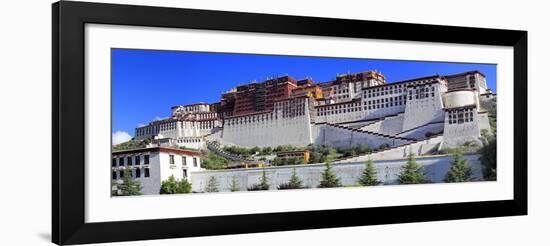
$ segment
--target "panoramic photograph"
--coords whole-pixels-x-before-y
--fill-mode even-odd
[[[342,189],[408,185],[495,181],[497,176],[496,154],[497,112],[496,64],[490,64],[327,57],[123,49],[111,49],[111,85],[112,95],[111,197],[119,196],[245,192],[335,188]]]

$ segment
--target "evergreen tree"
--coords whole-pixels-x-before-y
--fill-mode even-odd
[[[173,175],[172,174],[169,178],[161,183],[160,194],[173,194],[186,193],[190,193],[192,189],[192,187],[190,183],[184,177],[181,181],[177,181]]]
[[[205,189],[205,192],[218,192],[218,182],[214,176],[211,176],[209,179],[209,180]]]
[[[260,183],[252,186],[247,189],[249,191],[267,190],[269,190],[270,185],[269,185],[267,176],[264,168],[262,175],[262,176],[260,179]]]
[[[121,178],[121,183],[117,185],[118,190],[117,195],[122,196],[141,195],[141,184],[140,182],[133,179],[131,174],[132,170],[128,168],[124,170],[122,180]]]
[[[329,162],[326,162],[326,167],[322,174],[321,175],[321,179],[320,183],[318,187],[321,188],[340,187],[341,183],[339,179],[336,175],[332,170]]]
[[[264,168],[261,179],[260,180],[260,186],[261,190],[268,190],[270,185],[269,185],[267,176],[266,175],[265,169]]]
[[[301,189],[305,187],[302,184],[302,182],[298,176],[297,176],[295,168],[293,168],[292,176],[291,177],[288,183],[282,184],[277,188],[280,189]]]
[[[230,191],[233,192],[239,191],[239,185],[235,177],[233,177],[231,182]]]
[[[399,183],[404,184],[413,184],[424,183],[425,181],[422,165],[421,167],[416,161],[413,154],[410,154],[406,165],[402,167],[402,170],[398,177],[398,179]]]
[[[381,183],[377,178],[377,172],[372,160],[370,158],[366,163],[366,165],[361,177],[358,182],[363,186],[375,186],[380,184]]]
[[[453,160],[450,168],[446,175],[445,181],[448,182],[466,182],[471,181],[472,177],[472,168],[469,162],[465,159],[464,159],[462,154],[458,151],[453,154]]]
[[[113,180],[112,182],[111,180],[111,196],[117,196],[118,194],[118,186],[117,182]]]
[[[480,149],[481,156],[480,159],[483,169],[483,174],[485,179],[488,180],[496,180],[496,170],[497,166],[496,159],[496,137],[495,137],[488,139],[488,144],[484,146]]]

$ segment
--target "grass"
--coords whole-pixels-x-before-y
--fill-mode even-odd
[[[210,151],[206,154],[204,154],[200,157],[202,158],[202,162],[201,166],[206,169],[216,170],[217,169],[222,169],[227,168],[231,161],[223,157],[218,155],[213,152]]]

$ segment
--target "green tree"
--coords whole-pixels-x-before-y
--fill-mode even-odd
[[[173,194],[190,193],[192,189],[192,187],[190,183],[184,177],[183,179],[179,181],[172,175],[166,180],[161,182],[160,194]]]
[[[445,181],[448,182],[466,182],[471,181],[472,177],[472,168],[469,162],[463,157],[462,153],[457,151],[453,155],[453,160],[451,164],[450,168],[446,175]]]
[[[425,181],[422,165],[421,167],[416,161],[413,154],[410,154],[406,165],[402,167],[402,170],[398,177],[398,179],[399,183],[404,184],[413,184],[424,183]]]
[[[277,157],[275,157],[272,161],[272,165],[275,166],[280,166],[285,164],[284,159]]]
[[[302,184],[302,182],[296,173],[295,167],[294,169],[293,167],[293,171],[290,179],[288,183],[282,184],[277,188],[280,189],[300,189],[305,188]]]
[[[366,163],[365,168],[363,172],[361,177],[358,182],[362,185],[365,186],[375,186],[380,184],[381,183],[377,178],[377,172],[372,160],[370,158]]]
[[[123,176],[121,179],[120,183],[117,184],[117,192],[116,192],[118,196],[124,196],[141,195],[141,189],[142,187],[140,182],[133,179],[131,173],[131,169],[127,168],[123,171]]]
[[[262,155],[268,155],[272,154],[272,150],[273,151],[271,147],[264,147],[261,152]]]
[[[218,186],[219,186],[218,182],[214,176],[211,176],[208,181],[207,185],[205,189],[205,192],[219,192]]]
[[[113,146],[112,149],[114,152],[119,151],[129,150],[133,149],[137,149],[146,147],[146,145],[150,140],[148,139],[141,141],[133,139],[129,140],[129,141],[121,143],[118,144]]]
[[[270,185],[269,184],[268,179],[264,168],[262,175],[262,176],[260,179],[260,183],[258,184],[256,184],[248,188],[249,191],[268,190],[269,190]]]
[[[117,182],[113,180],[112,182],[111,180],[111,196],[117,196],[118,194],[118,186]]]
[[[261,151],[260,147],[256,146],[250,149],[249,150],[249,154],[252,155],[253,155]]]
[[[483,175],[486,180],[496,180],[497,171],[496,170],[497,166],[496,159],[496,150],[497,152],[496,145],[497,145],[496,141],[496,137],[495,137],[488,139],[488,144],[484,146],[480,149],[481,156],[480,159],[483,169]]]
[[[326,167],[322,174],[321,175],[321,179],[320,183],[318,187],[321,188],[340,187],[341,187],[341,183],[339,179],[336,175],[332,170],[329,162],[326,162]]]
[[[262,173],[262,176],[260,180],[260,186],[262,190],[268,190],[270,186],[268,182],[268,177],[267,179],[265,168]]]
[[[239,185],[236,179],[236,177],[232,177],[231,185],[230,187],[230,191],[233,192],[239,191]]]

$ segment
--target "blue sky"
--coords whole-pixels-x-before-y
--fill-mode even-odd
[[[496,93],[496,65],[440,62],[430,62],[362,59],[311,57],[215,53],[112,49],[112,126],[113,134],[126,132],[133,136],[135,127],[141,124],[146,124],[156,118],[162,118],[170,116],[170,106],[202,102],[210,103],[218,101],[221,93],[241,84],[253,81],[262,81],[269,77],[288,74],[296,79],[310,77],[317,82],[325,82],[334,79],[337,73],[358,72],[370,70],[377,70],[383,73],[389,83],[402,80],[438,74],[443,75],[473,70],[479,70],[487,76],[488,86]]]

